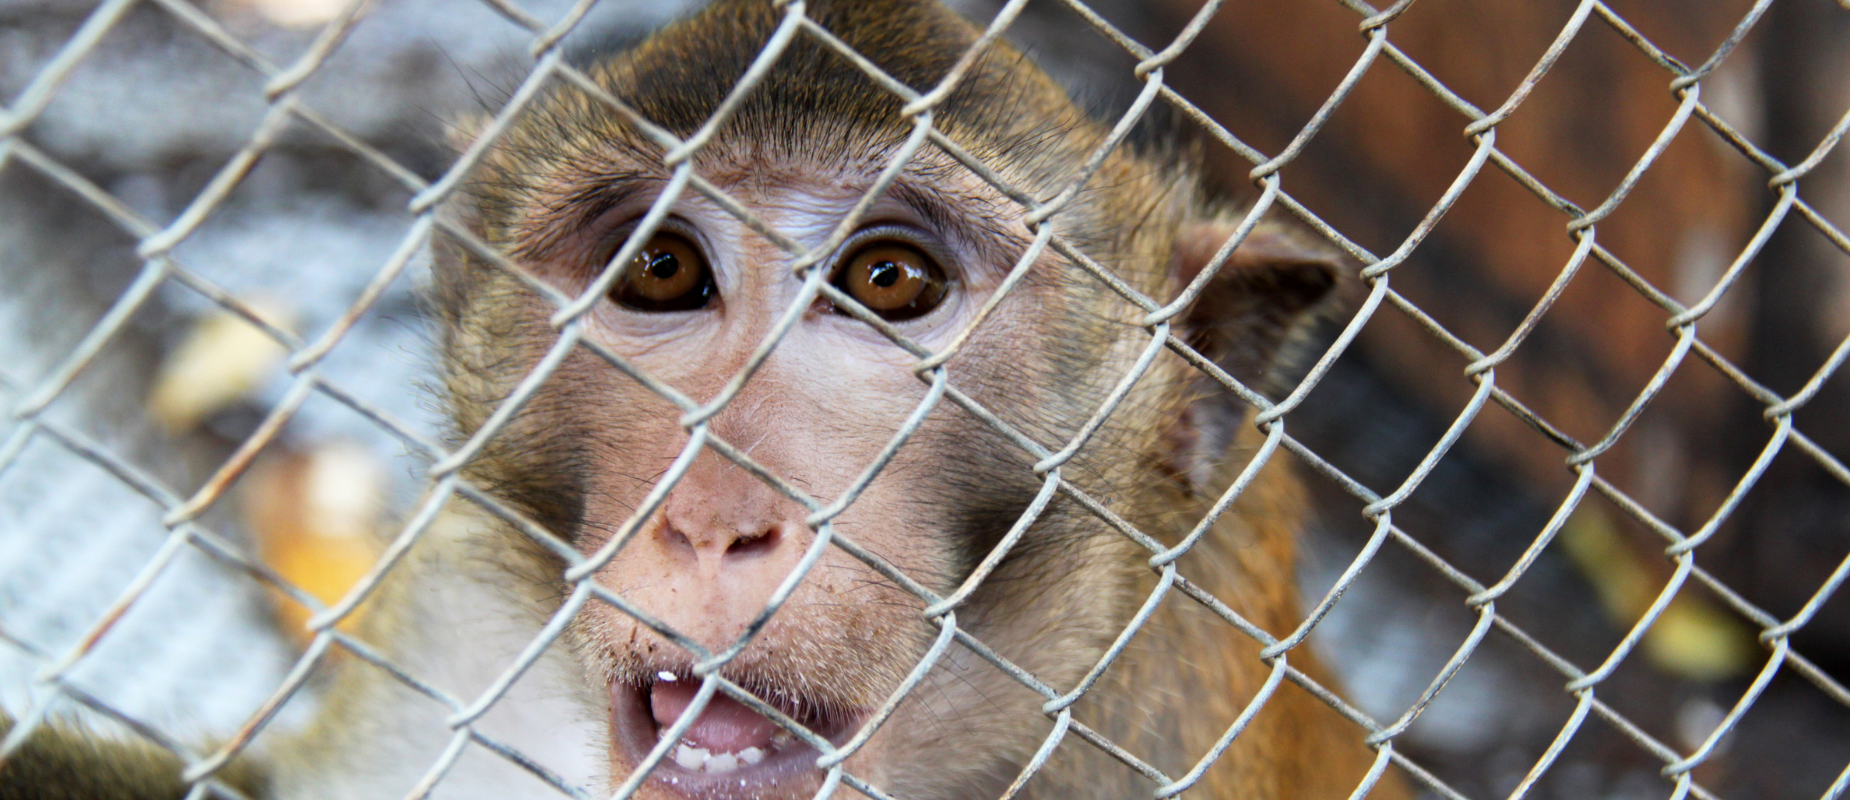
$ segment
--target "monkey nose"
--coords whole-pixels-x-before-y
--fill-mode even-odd
[[[687,531],[666,520],[660,528],[661,535],[671,548],[690,554],[696,563],[716,565],[738,565],[770,554],[777,549],[783,538],[780,526],[771,525],[753,530],[737,530],[724,525],[713,529]]]

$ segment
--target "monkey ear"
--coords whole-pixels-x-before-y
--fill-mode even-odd
[[[1282,226],[1262,221],[1223,263],[1190,306],[1176,319],[1177,335],[1240,382],[1271,395],[1281,367],[1289,366],[1296,348],[1319,317],[1331,311],[1348,273],[1339,255]],[[1200,490],[1208,492],[1215,468],[1247,416],[1248,407],[1222,385],[1203,374],[1175,432],[1173,467]],[[1228,215],[1189,223],[1179,234],[1170,270],[1178,292],[1196,279],[1239,227],[1239,217]]]

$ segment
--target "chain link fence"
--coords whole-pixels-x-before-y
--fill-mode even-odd
[[[1563,4],[1529,70],[1489,103],[1468,100],[1390,31],[1425,8],[1334,3],[1361,52],[1284,143],[1260,149],[1174,85],[1177,60],[1209,46],[1242,4],[1211,1],[1178,14],[1160,40],[1127,33],[1120,6],[1011,2],[983,11],[984,34],[963,65],[995,40],[1050,30],[1094,42],[1077,52],[1081,84],[1121,61],[1122,102],[1102,101],[1111,136],[1051,197],[1024,193],[930,123],[962,71],[922,93],[878,71],[788,1],[756,64],[769,68],[794,40],[837,49],[903,100],[911,135],[867,197],[877,196],[916,152],[936,148],[1020,203],[1042,247],[1084,269],[1146,315],[1146,354],[1072,441],[1041,441],[1009,427],[957,388],[955,348],[937,353],[881,330],[918,359],[927,397],[840,500],[810,496],[708,429],[790,327],[784,324],[719,396],[700,404],[584,338],[584,316],[603,292],[571,297],[530,275],[439,212],[518,115],[551,87],[573,86],[599,99],[660,147],[673,178],[652,213],[697,194],[727,208],[801,262],[821,258],[780,234],[691,168],[733,104],[683,140],[600,90],[571,57],[575,37],[635,36],[677,10],[482,1],[431,12],[382,3],[106,1],[92,8],[15,6],[19,35],[39,44],[11,49],[0,143],[13,323],[0,381],[9,416],[0,462],[8,521],[0,629],[11,664],[0,698],[16,721],[0,748],[9,753],[40,727],[74,713],[179,754],[197,796],[241,796],[215,775],[268,727],[295,725],[330,660],[352,656],[451,710],[452,741],[413,796],[442,787],[452,765],[469,749],[503,756],[569,797],[591,796],[545,767],[545,754],[518,752],[474,726],[587,604],[604,603],[638,618],[706,662],[721,663],[743,647],[710,653],[587,577],[614,552],[580,553],[461,475],[566,355],[584,347],[680,409],[689,444],[627,527],[647,518],[701,450],[714,450],[812,511],[813,547],[758,621],[765,621],[828,548],[840,548],[921,599],[941,635],[868,726],[871,733],[950,649],[963,647],[1046,699],[1055,727],[1023,779],[1057,747],[1099,747],[1146,777],[1156,797],[1187,789],[1206,767],[1170,775],[1086,728],[1069,706],[1087,689],[1049,686],[957,627],[954,604],[832,530],[831,523],[930,413],[950,403],[993,423],[999,438],[1028,454],[1045,495],[1071,498],[1148,551],[1160,579],[1119,648],[1161,603],[1199,603],[1255,640],[1273,678],[1243,704],[1252,713],[1295,683],[1337,709],[1378,757],[1356,797],[1389,771],[1430,797],[1842,797],[1850,779],[1850,736],[1821,734],[1773,753],[1754,745],[1754,714],[1850,720],[1850,693],[1833,667],[1797,647],[1850,573],[1850,544],[1778,610],[1729,585],[1704,558],[1778,460],[1801,460],[1841,491],[1850,485],[1842,453],[1794,422],[1823,402],[1850,349],[1845,330],[1796,385],[1778,390],[1742,366],[1738,335],[1700,336],[1764,272],[1794,268],[1762,256],[1774,236],[1802,227],[1837,258],[1850,254],[1841,177],[1850,110],[1832,109],[1826,131],[1783,159],[1712,98],[1718,75],[1782,41],[1753,41],[1780,0],[1729,10],[1729,27],[1696,59],[1680,59],[1608,3]],[[1290,390],[1270,398],[1213,368],[1168,329],[1181,305],[1138,294],[1058,232],[1059,214],[1112,150],[1154,113],[1169,113],[1253,186],[1250,215],[1294,218],[1361,264],[1357,301]],[[1132,526],[1060,472],[1163,349],[1182,355],[1252,406],[1263,442],[1229,499],[1271,460],[1294,463],[1322,506],[1322,566],[1306,569],[1306,611],[1295,630],[1264,630],[1178,575],[1173,550]],[[451,503],[497,516],[565,559],[574,592],[484,695],[456,697],[393,664],[343,626],[415,544],[440,533]],[[406,375],[425,350],[410,283],[433,236],[456,237],[557,306],[558,343],[480,430],[448,449]],[[1399,72],[1437,102],[1470,151],[1402,237],[1368,247],[1287,187],[1294,170],[1371,75]],[[1592,203],[1576,203],[1498,141],[1587,37],[1618,35],[1673,104],[1645,122],[1650,141]],[[1510,179],[1558,223],[1566,250],[1508,330],[1459,332],[1395,284],[1434,256],[1429,240],[1473,187]],[[1730,196],[1754,215],[1700,287],[1661,287],[1601,238],[1681,138],[1711,138],[1760,175]],[[1653,353],[1609,419],[1559,421],[1497,378],[1562,312],[1556,301],[1605,278],[1649,307],[1667,340],[1601,344]],[[1703,513],[1679,523],[1608,464],[1654,406],[1696,369],[1715,372],[1709,402],[1750,402],[1763,422],[1750,457]],[[328,460],[378,488],[368,503],[404,509],[388,545],[332,557],[358,566],[333,594],[303,584],[262,530],[282,526],[262,498],[293,496]],[[1558,484],[1505,468],[1539,508],[1495,532],[1521,547],[1495,566],[1449,558],[1445,532],[1406,523],[1408,503],[1475,502],[1472,487],[1432,487],[1489,429],[1508,449],[1551,462]],[[1340,373],[1373,327],[1409,324],[1446,370],[1410,371],[1410,380],[1455,383],[1452,405],[1427,429],[1405,423]],[[1451,693],[1554,699],[1539,734],[1513,735],[1498,777],[1419,738]],[[491,100],[482,134],[454,160],[407,131],[468,101],[432,75],[458,75]],[[1402,641],[1415,656],[1348,646],[1375,626],[1416,630],[1441,602],[1465,623]],[[1402,435],[1396,474],[1350,466],[1345,440],[1376,442],[1387,425]],[[310,190],[370,198],[366,214],[296,204],[267,218],[253,210]],[[866,735],[838,746],[813,735],[833,786],[888,796],[840,765]],[[1291,666],[1288,655],[1315,638],[1345,681],[1329,686]],[[1782,770],[1780,758],[1833,765],[1763,794],[1740,776]],[[124,52],[152,47],[171,65],[111,89],[106,78],[136,71]],[[769,711],[738,685],[711,672],[693,709],[719,691]],[[1712,702],[1653,708],[1686,677]],[[1641,673],[1644,651],[1657,641],[1689,658]],[[1431,608],[1370,601],[1418,583]],[[1612,629],[1589,633],[1556,624],[1588,609]],[[667,752],[661,747],[615,793],[633,794]],[[799,310],[820,293],[849,304],[810,269]],[[1734,657],[1725,631],[1745,627],[1758,645]],[[276,626],[263,595],[306,610]],[[1380,674],[1397,669],[1412,691],[1380,692]],[[1805,698],[1764,710],[1771,686]],[[149,684],[160,667],[196,679]],[[763,73],[750,71],[731,97],[745,97]],[[1471,688],[1475,668],[1507,685]],[[509,87],[480,76],[525,70]],[[1037,46],[1060,62],[1064,37]],[[216,156],[189,160],[164,141]],[[200,398],[183,387],[231,385]],[[1812,14],[1850,15],[1820,0]],[[1464,724],[1462,738],[1501,735]]]

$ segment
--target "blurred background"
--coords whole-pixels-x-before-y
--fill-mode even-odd
[[[338,0],[204,0],[188,7],[248,49],[235,58],[159,3],[0,0],[0,101],[20,112],[42,72],[90,19],[115,20],[0,157],[0,397],[10,407],[66,364],[71,351],[146,269],[123,218],[170,225],[263,125],[265,64],[291,65],[344,5]],[[268,324],[311,340],[330,328],[408,240],[410,192],[388,172],[312,126],[291,124],[173,257],[202,283],[162,282],[43,415],[184,497],[197,490],[290,392],[283,347],[200,291],[230,293]],[[68,652],[160,552],[167,537],[158,506],[67,446],[0,421],[12,462],[0,476],[0,640],[0,707],[15,715],[49,697],[34,680],[45,656]],[[116,708],[182,739],[229,733],[272,691],[299,651],[302,610],[224,560],[186,546],[72,678]],[[318,596],[338,598],[419,496],[424,463],[387,427],[317,393],[201,524]],[[531,68],[530,33],[476,0],[381,0],[304,86],[299,101],[427,181],[448,168],[445,120],[498,102]],[[1384,57],[1281,174],[1285,191],[1354,242],[1380,255],[1396,249],[1471,159],[1464,117]],[[1269,155],[1282,151],[1363,54],[1362,13],[1332,0],[1229,0],[1165,77],[1235,137]],[[1498,148],[1542,184],[1584,210],[1600,205],[1675,114],[1671,74],[1596,17],[1498,133]],[[1287,424],[1314,452],[1384,495],[1405,478],[1470,399],[1464,359],[1403,312],[1384,308]],[[1568,216],[1491,166],[1393,276],[1393,286],[1441,325],[1485,353],[1501,345],[1571,259]],[[1690,121],[1598,232],[1598,241],[1647,283],[1688,306],[1713,288],[1775,207],[1770,172],[1700,120]],[[1672,352],[1666,311],[1605,267],[1590,261],[1498,375],[1498,384],[1578,442],[1599,440]],[[1493,584],[1534,540],[1573,485],[1563,449],[1493,403],[1394,517],[1413,539],[1469,576]],[[1701,339],[1756,383],[1786,397],[1804,387],[1850,333],[1850,245],[1793,212],[1700,326]],[[1803,162],[1850,112],[1850,9],[1832,0],[1778,0],[1701,86],[1703,105],[1744,140],[1787,165]],[[1686,533],[1703,527],[1773,434],[1760,403],[1707,361],[1691,356],[1597,469],[1656,518]],[[1497,611],[1582,670],[1604,660],[1671,576],[1663,539],[1606,499],[1590,494]],[[1561,672],[1495,631],[1399,744],[1466,798],[1506,796],[1550,744],[1575,705]],[[1476,618],[1459,587],[1398,543],[1386,545],[1313,639],[1358,705],[1381,721],[1399,717],[1467,636]],[[1828,679],[1782,671],[1696,778],[1721,798],[1822,798],[1850,761],[1850,708],[1831,682],[1850,679],[1850,600],[1837,596],[1791,641]],[[1802,608],[1850,555],[1850,481],[1788,445],[1696,559],[1744,601],[1783,619]],[[1691,582],[1599,695],[1646,734],[1686,754],[1706,738],[1766,662],[1756,626],[1716,592]],[[1486,111],[1502,104],[1576,11],[1570,0],[1505,3],[1422,0],[1389,25],[1390,41],[1454,94]],[[427,439],[442,433],[428,395],[430,337],[418,300],[420,254],[334,349],[320,374],[385,419]],[[1121,113],[1136,90],[1129,57],[1063,3],[1035,0],[1012,29],[1014,38],[1104,118]],[[1627,800],[1670,796],[1660,760],[1603,719],[1591,718],[1530,797]],[[1606,7],[1681,64],[1702,64],[1751,10],[1752,0],[1613,0]],[[1317,512],[1300,578],[1309,605],[1334,582],[1372,530],[1359,501],[1331,480],[1310,479]],[[1200,7],[1196,0],[1098,0],[1089,7],[1131,36],[1160,50]],[[604,0],[568,43],[578,51],[638,37],[690,4]],[[1795,417],[1794,427],[1835,459],[1850,458],[1850,377],[1835,375]],[[1850,145],[1839,145],[1800,182],[1802,197],[1839,235],[1850,226]],[[1175,114],[1155,134],[1197,142],[1215,186],[1233,200],[1253,196],[1249,162]],[[562,0],[529,0],[521,6],[549,24],[568,10]],[[69,187],[75,181],[114,199],[115,220]],[[961,0],[959,7],[986,22],[1000,3]]]

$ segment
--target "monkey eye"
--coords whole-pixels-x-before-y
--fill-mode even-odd
[[[707,263],[697,247],[686,238],[672,232],[656,232],[627,265],[608,295],[613,301],[628,308],[648,312],[659,312],[692,310],[706,306],[717,291]]]
[[[890,241],[875,241],[867,244],[852,252],[832,281],[836,287],[885,319],[895,321],[912,319],[928,313],[940,304],[948,292],[949,282],[943,269],[922,250],[905,243]]]

